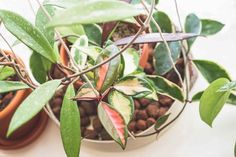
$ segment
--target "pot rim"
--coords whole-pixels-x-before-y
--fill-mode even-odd
[[[0,120],[3,119],[19,105],[17,102],[18,102],[20,98],[20,100],[31,92],[31,89],[22,89],[24,90],[20,90],[16,91],[16,92],[13,98],[7,106],[1,111],[0,112]],[[7,50],[4,50],[5,53],[11,55],[12,57],[12,52]],[[19,61],[22,66],[24,66],[23,62],[19,57],[18,59]]]
[[[40,136],[44,129],[46,128],[48,120],[48,115],[44,112],[46,111],[41,111],[39,117],[39,121],[38,119],[37,123],[30,133],[26,136],[23,137],[16,140],[10,140],[4,139],[0,137],[0,149],[9,150],[14,149],[18,149],[23,147],[31,143]],[[4,143],[6,144],[1,144]]]

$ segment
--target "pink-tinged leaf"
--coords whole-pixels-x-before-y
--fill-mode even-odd
[[[104,92],[105,91],[113,84],[115,80],[119,75],[119,68],[121,61],[121,57],[119,56],[117,57],[108,63],[103,65],[98,68],[96,68],[94,72],[96,89],[100,92]],[[96,62],[96,64],[98,64],[104,61],[113,55],[119,52],[119,51],[118,47],[114,45],[111,45],[107,47],[103,50],[102,54],[100,54]]]
[[[120,113],[108,104],[105,102],[100,102],[98,106],[98,115],[101,122],[106,130],[113,139],[124,149],[125,149],[127,141],[128,133],[127,127],[124,119]]]
[[[106,78],[106,75],[108,71],[109,67],[109,63],[107,63],[103,65],[98,68],[98,79],[96,83],[97,90],[100,91]],[[103,59],[106,60],[106,58]]]
[[[78,90],[77,95],[73,98],[71,99],[76,100],[93,100],[98,99],[96,95],[93,90],[87,82],[86,84],[85,84]]]
[[[139,36],[134,42],[134,44],[151,43],[163,42],[162,37],[161,39],[160,33],[147,33],[149,34],[145,34],[139,35]],[[199,35],[191,33],[163,33],[164,38],[167,42],[171,42],[183,40],[199,36]],[[115,42],[114,44],[118,46],[127,44],[128,43],[132,40],[134,36],[130,36],[130,37],[123,38]]]

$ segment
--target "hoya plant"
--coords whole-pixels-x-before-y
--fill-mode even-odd
[[[84,1],[72,0],[46,1],[42,4],[36,0],[39,6],[35,19],[34,25],[18,14],[7,10],[0,10],[0,16],[1,22],[8,31],[18,39],[12,46],[8,44],[13,54],[12,47],[17,44],[21,43],[27,46],[32,52],[30,60],[30,72],[21,68],[14,59],[6,55],[1,48],[0,69],[0,78],[6,78],[12,72],[16,73],[20,81],[0,81],[0,92],[4,93],[17,90],[31,88],[32,92],[21,104],[14,114],[7,133],[7,138],[24,124],[30,120],[43,109],[54,121],[59,122],[56,118],[49,103],[55,100],[60,101],[59,99],[54,99],[60,90],[64,92],[59,96],[63,98],[59,115],[61,136],[65,151],[68,157],[74,157],[79,156],[83,130],[80,124],[84,123],[81,104],[85,102],[91,102],[101,124],[110,137],[124,149],[129,137],[135,138],[142,137],[134,133],[133,119],[136,115],[137,99],[156,101],[160,101],[161,97],[168,97],[172,104],[173,100],[183,102],[183,107],[175,118],[166,124],[170,114],[163,114],[156,116],[151,107],[148,114],[153,116],[150,124],[155,128],[153,132],[144,136],[150,136],[154,134],[158,134],[177,119],[183,111],[187,103],[191,101],[189,97],[191,71],[189,71],[190,65],[194,64],[208,81],[214,83],[202,95],[200,108],[201,114],[210,125],[225,101],[234,99],[232,92],[235,86],[235,82],[229,83],[231,79],[223,68],[212,61],[200,60],[193,60],[191,56],[191,48],[197,37],[212,35],[220,31],[224,25],[218,21],[207,19],[201,19],[192,13],[187,16],[183,28],[181,21],[177,27],[165,12],[157,10],[158,1],[154,0],[92,0]],[[143,132],[147,127],[147,121],[139,121],[139,127]],[[193,100],[197,100],[202,93],[198,93]],[[145,117],[146,112],[140,112],[141,118]],[[212,91],[216,91],[217,98],[212,96]],[[213,81],[221,77],[225,78],[213,82]],[[207,100],[208,105],[201,105]],[[177,1],[175,1],[176,8],[178,13]],[[2,38],[7,42],[6,38],[1,34]],[[146,49],[150,52],[145,55]],[[176,79],[171,81],[173,75]],[[207,114],[210,110],[213,114]],[[33,74],[32,78],[29,73]]]

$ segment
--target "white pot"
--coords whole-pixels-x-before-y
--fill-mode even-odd
[[[82,142],[83,146],[87,147],[91,149],[95,149],[97,150],[110,152],[119,151],[123,151],[121,147],[115,142],[110,140],[108,141],[104,141],[87,139],[83,139]],[[165,132],[166,133],[169,128],[173,126],[173,125],[176,121],[170,125],[162,131],[161,132],[158,136],[158,138],[156,134],[151,136],[143,137],[141,137],[134,139],[130,137],[129,138],[127,143],[126,150],[130,150],[140,148],[138,147],[142,147],[153,142],[162,136]],[[170,108],[166,114],[171,113],[166,123],[165,124],[169,122],[174,118],[175,118],[182,108],[183,107],[183,103],[175,101]],[[135,135],[143,135],[151,133],[155,131],[154,126],[153,124],[153,126],[142,132]]]

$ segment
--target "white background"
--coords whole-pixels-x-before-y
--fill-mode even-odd
[[[96,156],[109,157],[126,157],[130,156],[141,157],[211,157],[233,157],[233,147],[236,140],[236,107],[228,105],[225,106],[220,114],[214,122],[213,128],[211,128],[206,125],[200,120],[198,112],[198,103],[192,103],[194,104],[189,104],[181,118],[176,123],[172,128],[157,141],[140,149],[129,151],[112,153],[108,152],[102,152],[98,150],[92,150],[83,145],[81,149],[81,157],[92,157]],[[235,39],[236,35],[236,0],[231,0],[179,0],[180,13],[183,20],[187,14],[194,12],[201,18],[211,18],[222,21],[226,25],[220,34],[211,37],[198,39],[193,47],[193,51],[195,58],[202,59],[208,59],[213,60],[221,64],[232,74],[232,78],[236,78],[236,43]],[[61,142],[58,128],[50,121],[46,130],[39,139],[29,146],[16,151],[4,151],[0,150],[0,157],[39,157],[46,156],[65,157],[65,156]],[[8,9],[19,13],[29,20],[34,21],[34,16],[26,0],[0,0],[0,9]],[[177,23],[177,18],[175,14],[174,1],[172,0],[160,0],[160,10],[163,10],[169,14],[175,23]],[[14,50],[26,61],[29,55],[27,48],[23,46],[17,46]],[[207,86],[206,81],[200,76],[192,92],[193,93],[196,91],[203,89]],[[1,27],[1,31],[8,39],[12,43],[15,39]],[[7,49],[2,40],[0,40],[0,45]],[[36,2],[32,4],[37,8]]]

